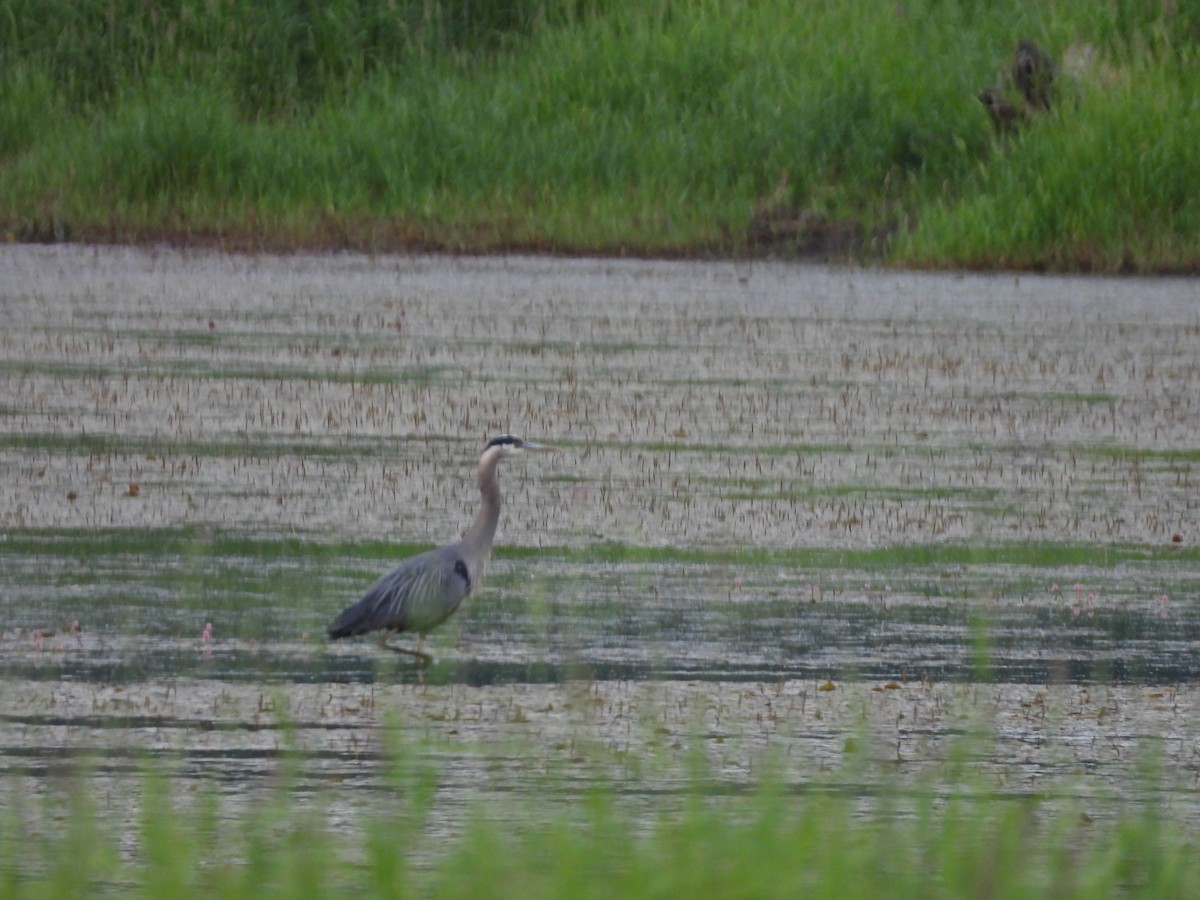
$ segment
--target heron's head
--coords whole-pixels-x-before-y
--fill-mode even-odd
[[[484,453],[486,454],[495,447],[499,453],[501,459],[523,451],[540,452],[559,452],[558,448],[529,441],[510,434],[502,434],[491,439],[486,446]]]

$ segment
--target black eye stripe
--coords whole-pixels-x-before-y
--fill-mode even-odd
[[[523,443],[521,439],[509,434],[504,434],[491,439],[486,446],[485,449],[495,446],[507,445],[519,447]]]

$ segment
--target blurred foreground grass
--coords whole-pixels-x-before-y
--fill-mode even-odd
[[[281,751],[279,782],[271,798],[232,818],[218,782],[189,795],[156,768],[122,786],[70,775],[65,767],[41,798],[21,797],[9,785],[0,824],[0,895],[8,897],[96,896],[105,894],[186,897],[296,896],[447,897],[515,896],[561,900],[588,897],[1036,897],[1194,897],[1200,886],[1200,863],[1192,834],[1152,801],[1113,798],[1102,807],[1048,794],[1005,796],[972,778],[966,753],[938,784],[859,793],[815,782],[798,791],[772,783],[769,773],[750,791],[729,790],[697,762],[683,807],[639,822],[621,810],[621,784],[592,791],[566,813],[543,814],[531,803],[479,804],[462,834],[439,833],[426,827],[438,781],[437,770],[407,750],[393,750],[366,764],[390,767],[388,797],[333,825],[327,800],[348,788],[335,784],[301,790],[288,777],[288,753]],[[132,833],[124,833],[107,812],[114,788],[139,795],[141,813]]]
[[[612,0],[300,3],[296,2],[88,0],[69,4],[6,0],[0,30],[0,231],[11,240],[178,241],[246,249],[333,248],[698,254],[791,253],[887,258],[897,264],[1136,271],[1193,271],[1200,267],[1200,125],[1196,93],[1200,15],[1190,4],[1068,0],[1049,6],[920,0],[885,5],[854,0],[823,4],[685,2],[649,5]],[[1065,73],[1058,107],[1013,138],[998,141],[977,98],[1022,37],[1039,39],[1058,60],[1072,50],[1089,65]]]

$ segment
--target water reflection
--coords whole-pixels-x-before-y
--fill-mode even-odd
[[[431,641],[439,661],[427,670],[365,638],[327,646],[321,637],[301,642],[272,639],[225,639],[210,644],[202,640],[122,635],[51,635],[39,650],[18,630],[0,640],[2,672],[8,677],[120,684],[169,678],[203,678],[252,683],[423,683],[441,685],[561,684],[572,681],[715,680],[737,682],[775,682],[788,679],[921,680],[953,682],[1106,683],[1152,684],[1185,682],[1200,677],[1200,624],[1194,616],[1176,616],[1167,624],[1151,610],[1109,610],[1096,618],[1079,620],[1068,610],[1029,607],[992,616],[954,605],[895,605],[885,611],[865,603],[800,604],[773,601],[697,611],[692,617],[647,603],[637,609],[599,615],[595,606],[511,614],[466,614],[456,633]]]

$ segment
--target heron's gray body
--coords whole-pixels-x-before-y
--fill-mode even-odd
[[[468,533],[459,542],[422,553],[406,561],[381,578],[354,604],[342,612],[329,627],[329,637],[336,639],[382,630],[388,635],[401,632],[415,632],[422,638],[414,655],[429,659],[420,649],[425,635],[452,615],[482,579],[499,520],[500,504],[497,470],[500,460],[519,450],[553,450],[509,435],[502,435],[489,442],[480,460],[477,479],[483,502]]]
[[[471,572],[460,543],[431,550],[412,558],[378,579],[358,602],[345,610],[330,626],[329,633],[332,638],[350,637],[378,630],[426,634],[452,615],[470,593],[477,579]]]

